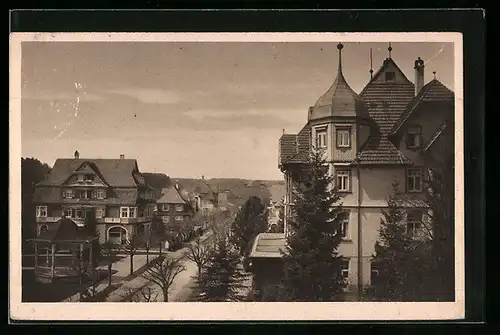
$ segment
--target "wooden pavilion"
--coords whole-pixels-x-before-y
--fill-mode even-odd
[[[35,276],[39,282],[53,282],[60,279],[80,281],[81,284],[84,275],[93,275],[92,242],[98,238],[90,235],[85,228],[78,225],[72,220],[68,218],[63,218],[50,226],[37,237],[29,240],[34,243],[35,255]]]

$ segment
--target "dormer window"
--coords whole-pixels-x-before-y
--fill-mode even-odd
[[[94,180],[94,176],[92,175],[85,175],[84,179],[86,183],[87,182],[93,182]]]
[[[412,149],[417,149],[421,147],[422,143],[422,127],[420,126],[410,126],[408,129],[406,136],[406,144],[407,148]]]
[[[83,182],[84,180],[84,175],[79,174],[78,176],[77,174],[77,181],[79,182]]]
[[[395,72],[385,72],[385,81],[395,81]]]

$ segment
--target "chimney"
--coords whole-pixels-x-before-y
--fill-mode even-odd
[[[206,179],[205,178],[204,175],[201,176],[202,180]]]
[[[415,96],[418,95],[418,94],[424,85],[424,62],[419,56],[418,58],[415,62],[415,67],[414,65],[415,73]]]
[[[74,157],[75,159],[79,159],[79,152],[76,150],[74,153]]]
[[[179,190],[179,186],[178,181],[177,179],[175,183],[175,187],[178,191]]]
[[[125,155],[123,154],[121,154],[120,157],[120,159],[125,159]]]

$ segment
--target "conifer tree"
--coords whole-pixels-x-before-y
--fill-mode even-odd
[[[225,301],[242,301],[246,297],[240,293],[244,287],[243,283],[246,278],[242,268],[241,258],[237,251],[232,246],[227,239],[219,239],[216,246],[212,251],[211,257],[204,267],[197,281],[199,292],[198,301],[224,302]]]
[[[310,156],[309,162],[300,169],[300,176],[294,182],[292,215],[287,222],[289,232],[286,249],[283,253],[284,268],[283,289],[283,300],[296,301],[331,301],[335,300],[346,284],[342,274],[342,256],[338,254],[337,249],[341,241],[341,196],[333,185],[333,179],[323,158],[323,152],[319,150],[313,150]]]
[[[379,232],[379,238],[375,245],[375,254],[372,259],[378,270],[377,282],[374,286],[374,292],[376,300],[395,301],[411,301],[424,300],[429,286],[429,247],[428,243],[414,240],[412,236],[408,234],[405,217],[405,209],[402,205],[403,196],[399,193],[399,185],[395,181],[392,192],[388,198],[388,208],[381,211],[383,215]]]
[[[268,223],[268,218],[266,205],[258,197],[252,196],[246,201],[244,205],[239,211],[231,227],[232,237],[232,242],[238,249],[241,255],[246,256],[251,248],[251,245],[258,234],[267,231]]]

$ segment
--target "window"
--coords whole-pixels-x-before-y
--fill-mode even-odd
[[[394,81],[395,79],[395,72],[385,72],[385,81]]]
[[[176,212],[182,212],[184,210],[184,206],[182,205],[176,205]]]
[[[339,229],[336,233],[340,233],[342,238],[345,239],[347,239],[349,235],[348,235],[349,215],[351,213],[347,212],[341,212],[343,213],[339,213],[339,218],[340,224]]]
[[[47,206],[37,206],[36,209],[36,217],[47,217]]]
[[[79,182],[83,182],[84,180],[84,175],[77,175],[77,181]]]
[[[175,216],[175,221],[183,221],[183,216]]]
[[[89,182],[94,181],[94,176],[92,175],[85,175],[84,179],[87,183],[88,180]]]
[[[64,215],[66,218],[70,218],[73,217],[73,209],[71,208],[68,208],[64,209]]]
[[[144,224],[140,224],[138,227],[138,232],[137,230],[138,235],[142,235],[141,236],[145,234],[145,228]]]
[[[339,192],[349,192],[350,190],[350,171],[345,169],[341,169],[336,171],[336,186]]]
[[[170,208],[169,204],[163,204],[162,208],[163,206],[163,211],[167,212],[171,209]]]
[[[410,192],[421,192],[422,190],[422,169],[418,168],[412,168],[407,170],[407,191]]]
[[[422,213],[418,211],[411,211],[407,213],[407,234],[412,237],[413,237],[417,236],[419,231],[420,231],[422,223]]]
[[[316,144],[318,148],[326,148],[327,146],[327,132],[326,128],[321,128],[316,130]]]
[[[164,223],[168,223],[170,221],[170,217],[168,216],[162,216],[162,222]]]
[[[422,127],[420,126],[410,126],[408,129],[406,137],[406,144],[407,148],[414,149],[420,148],[422,144]]]
[[[85,212],[81,209],[78,208],[74,210],[74,218],[78,218],[80,219],[85,218]]]
[[[347,128],[343,127],[345,128],[337,128],[336,133],[336,144],[338,148],[347,148],[351,147],[351,128]]]
[[[185,221],[189,221],[189,219],[190,217],[186,215],[185,217],[184,215],[184,219]]]
[[[348,279],[349,275],[349,260],[347,259],[348,260],[343,260],[341,264],[342,277],[345,279]]]
[[[106,194],[105,190],[97,190],[97,199],[105,199],[106,195]]]
[[[84,190],[80,190],[76,192],[76,198],[83,199],[90,199],[91,197],[91,191]]]
[[[65,198],[69,199],[73,198],[73,191],[71,190],[67,190],[63,191],[63,198]]]
[[[121,207],[120,212],[120,217],[123,218],[136,218],[137,216],[137,207]]]
[[[48,230],[48,226],[46,225],[41,225],[40,228],[40,234],[46,232]]]
[[[97,208],[96,211],[96,218],[103,218],[105,215],[105,209],[103,208]]]
[[[129,217],[129,213],[128,209],[130,208],[126,207],[121,207],[121,211],[120,216],[122,218],[127,218]]]

